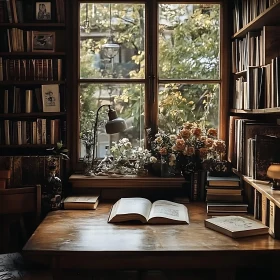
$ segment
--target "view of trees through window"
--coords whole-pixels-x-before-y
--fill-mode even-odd
[[[167,132],[174,132],[183,122],[199,120],[204,122],[207,127],[218,127],[219,98],[220,86],[220,6],[216,4],[171,4],[158,4],[158,22],[154,23],[157,28],[158,36],[156,40],[146,43],[149,34],[145,34],[152,28],[146,28],[146,16],[149,12],[149,4],[139,3],[80,3],[80,117],[81,157],[85,150],[85,145],[92,143],[95,114],[100,105],[111,104],[120,116],[126,120],[128,129],[120,135],[106,135],[104,128],[104,123],[107,118],[105,107],[100,111],[98,125],[98,139],[97,156],[103,157],[107,146],[120,138],[125,137],[129,138],[133,145],[144,145],[145,113],[145,102],[149,102],[151,93],[147,89],[148,78],[145,70],[154,58],[150,54],[147,48],[156,42],[158,51],[157,69],[152,69],[157,80],[158,107],[158,127]]]

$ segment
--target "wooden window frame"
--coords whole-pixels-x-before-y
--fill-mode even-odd
[[[68,37],[72,43],[68,45],[69,58],[67,67],[69,72],[67,76],[69,85],[68,91],[69,95],[68,126],[72,130],[68,132],[68,147],[70,151],[69,174],[82,170],[82,164],[79,157],[79,84],[79,4],[87,2],[109,3],[113,1],[84,1],[74,0],[68,8],[69,18],[67,23]],[[220,4],[220,51],[220,91],[219,114],[219,137],[227,142],[228,140],[228,114],[229,106],[228,97],[230,78],[230,34],[229,30],[230,26],[228,19],[229,19],[229,5],[227,0],[213,1],[205,0],[203,1],[190,1],[176,2],[181,4],[186,3],[203,3]],[[152,105],[152,111],[150,103],[148,108],[145,107],[145,116],[146,126],[156,130],[157,116],[157,95],[149,97],[156,101]],[[173,2],[164,0],[161,1],[153,0],[140,1],[147,5],[149,2],[150,8],[155,10],[158,3],[168,3]],[[157,81],[153,77],[150,69],[146,68],[146,77],[150,77],[153,82],[149,85],[146,85],[146,89],[156,88]],[[146,34],[150,34],[146,48],[148,51],[149,43],[153,38],[157,38],[157,28],[155,27]],[[149,54],[156,58],[157,54],[156,44],[152,44],[153,48]],[[139,3],[139,1],[130,0],[114,1],[114,2],[125,3]],[[146,29],[150,25],[153,18],[146,15]],[[153,69],[156,69],[156,65],[153,65]],[[155,64],[157,60],[153,59]]]

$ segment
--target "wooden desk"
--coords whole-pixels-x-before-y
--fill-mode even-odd
[[[23,249],[23,255],[34,261],[47,263],[52,266],[54,279],[67,279],[64,274],[68,271],[81,270],[87,271],[92,270],[123,270],[134,269],[145,270],[155,269],[164,270],[211,269],[216,271],[215,279],[234,279],[235,268],[244,267],[268,267],[270,272],[278,266],[280,255],[280,241],[274,239],[268,235],[244,238],[236,240],[211,230],[204,227],[205,211],[205,204],[192,204],[188,205],[190,220],[190,225],[154,225],[108,224],[107,220],[111,204],[100,204],[96,211],[64,210],[51,212],[40,225]]]

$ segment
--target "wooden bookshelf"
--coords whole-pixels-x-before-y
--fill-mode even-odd
[[[66,92],[67,84],[67,38],[68,34],[66,28],[66,4],[64,0],[51,2],[51,10],[48,11],[50,18],[41,20],[37,19],[36,12],[37,0],[21,1],[22,7],[18,5],[15,9],[11,0],[0,6],[2,19],[0,25],[0,37],[1,41],[0,56],[0,98],[2,103],[0,107],[0,146],[4,151],[5,156],[26,155],[31,150],[30,154],[36,154],[36,148],[41,156],[44,148],[49,147],[62,140],[65,147],[67,138],[67,96]],[[9,10],[8,6],[13,7],[12,14]],[[56,106],[51,108],[45,106]],[[31,92],[28,98],[28,91]]]
[[[278,1],[267,9],[248,24],[242,28],[231,37],[234,38],[240,38],[244,37],[247,32],[257,30],[261,28],[265,25],[280,25],[279,19],[280,11],[280,2]]]

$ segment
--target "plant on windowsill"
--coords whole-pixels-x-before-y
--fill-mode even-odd
[[[150,152],[146,149],[139,147],[133,147],[128,138],[123,138],[116,142],[113,142],[110,150],[110,154],[107,158],[107,160],[102,160],[100,164],[98,165],[97,170],[97,175],[117,176],[132,175],[144,176],[147,175],[147,169],[145,168],[150,158]]]

